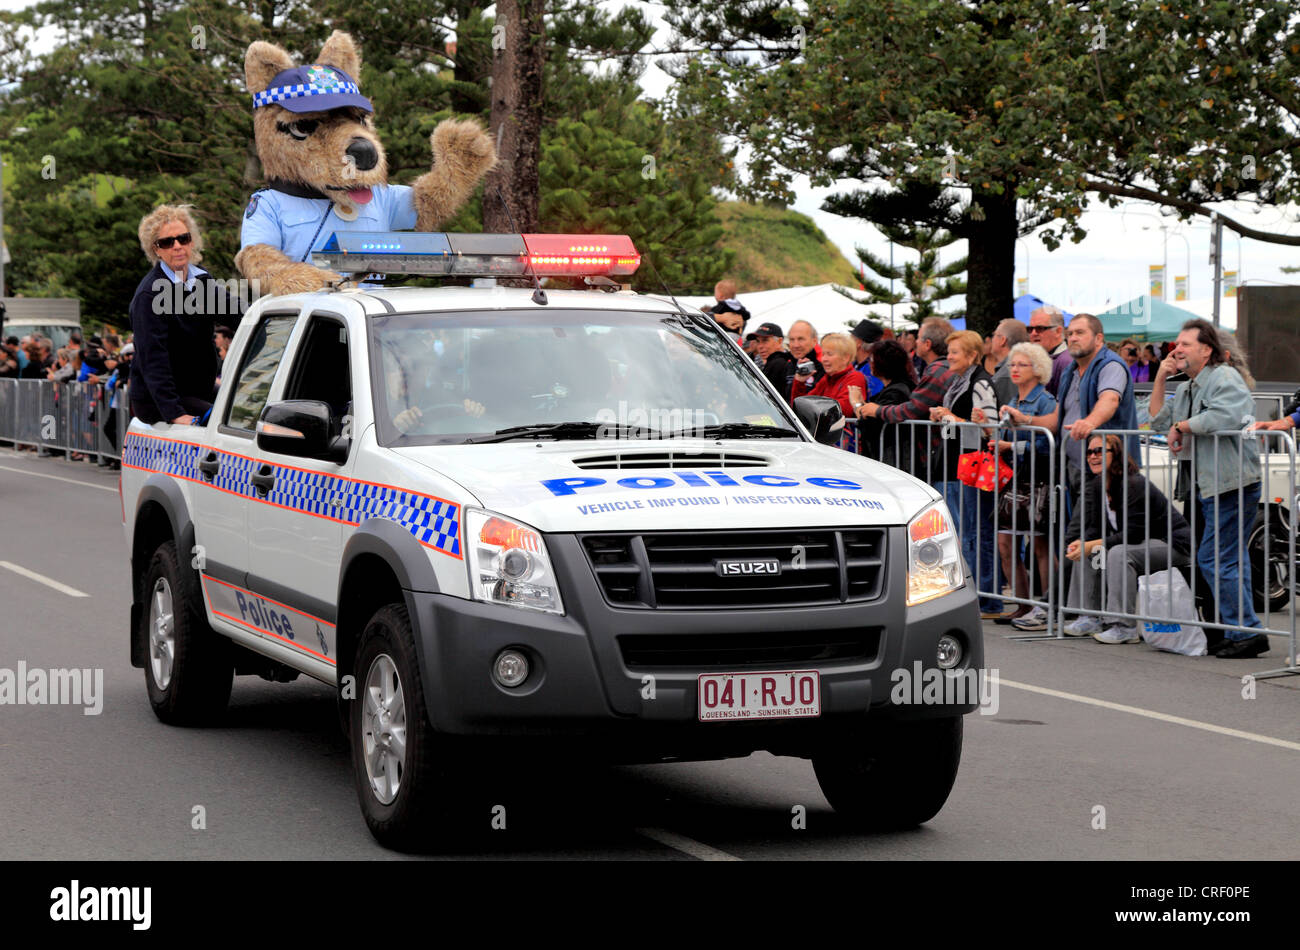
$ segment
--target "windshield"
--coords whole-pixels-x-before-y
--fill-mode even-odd
[[[637,312],[549,311],[533,312],[469,312],[376,317],[371,319],[371,363],[378,435],[384,445],[416,445],[521,438],[798,437],[792,415],[770,392],[750,361],[703,319]]]

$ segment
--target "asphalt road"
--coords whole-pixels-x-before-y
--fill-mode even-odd
[[[918,831],[868,836],[848,830],[823,800],[809,762],[760,754],[741,760],[622,768],[551,770],[499,789],[459,819],[484,828],[480,845],[450,857],[683,860],[866,859],[1293,859],[1300,822],[1295,805],[1300,779],[1300,676],[1257,681],[1254,698],[1243,698],[1243,675],[1284,665],[1287,643],[1277,637],[1268,656],[1242,662],[1159,654],[1142,645],[1104,646],[1091,641],[1017,642],[993,625],[986,627],[987,666],[1000,671],[996,714],[967,716],[964,759],[945,810]],[[310,681],[274,685],[249,676],[237,678],[227,721],[220,727],[187,731],[160,725],[149,708],[142,672],[128,663],[129,576],[114,472],[0,449],[0,669],[77,667],[103,670],[102,713],[92,716],[75,706],[0,706],[0,859],[247,859],[396,858],[372,840],[358,811],[346,747],[335,726],[332,690]],[[492,805],[505,804],[506,828],[491,831]],[[32,573],[65,586],[61,591],[31,577]],[[205,828],[192,827],[201,806]]]

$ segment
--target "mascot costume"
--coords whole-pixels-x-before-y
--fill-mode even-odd
[[[253,98],[255,143],[269,187],[253,194],[242,221],[241,249],[234,262],[244,277],[259,282],[261,292],[279,295],[315,291],[342,278],[309,262],[311,250],[335,231],[436,230],[459,209],[497,159],[491,138],[476,121],[442,121],[431,134],[433,167],[411,186],[388,185],[385,153],[372,125],[373,106],[359,91],[360,55],[350,35],[336,30],[325,44],[316,64],[295,67],[285,49],[262,41],[251,43],[244,58],[247,87]]]

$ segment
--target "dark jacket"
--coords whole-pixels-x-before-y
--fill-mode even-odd
[[[212,403],[218,366],[214,335],[215,326],[238,321],[238,304],[210,274],[199,274],[191,291],[179,290],[163,271],[157,263],[138,286],[129,308],[136,354],[131,383],[132,413],[149,423],[193,413],[195,403]]]
[[[858,420],[858,449],[860,454],[898,467],[898,449],[904,454],[904,461],[908,461],[909,449],[914,441],[905,430],[891,426],[881,443],[886,424],[881,418],[864,418]],[[909,401],[913,389],[910,380],[891,382],[871,399],[881,406],[893,406],[905,404]]]
[[[790,391],[790,382],[792,378],[794,362],[791,356],[785,351],[778,350],[766,359],[762,368],[762,372],[786,401],[789,401]]]
[[[1081,515],[1086,510],[1088,526],[1082,540],[1102,538],[1107,549],[1118,544],[1141,546],[1151,539],[1168,543],[1170,539],[1170,521],[1172,517],[1172,539],[1174,549],[1187,556],[1191,551],[1191,533],[1188,523],[1179,511],[1171,507],[1165,496],[1141,474],[1129,472],[1123,483],[1115,485],[1115,503],[1118,527],[1112,529],[1108,515],[1108,503],[1103,493],[1104,477],[1085,473],[1082,504],[1076,506],[1071,520],[1066,530],[1065,544],[1081,538]]]

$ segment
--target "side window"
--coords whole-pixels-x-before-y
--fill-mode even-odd
[[[347,334],[345,325],[335,317],[313,316],[297,352],[284,396],[285,400],[296,399],[322,401],[330,406],[336,432],[341,431],[345,417],[351,414],[351,392]]]
[[[252,433],[266,403],[273,380],[296,320],[296,314],[267,316],[259,325],[243,357],[225,420],[225,425]]]

